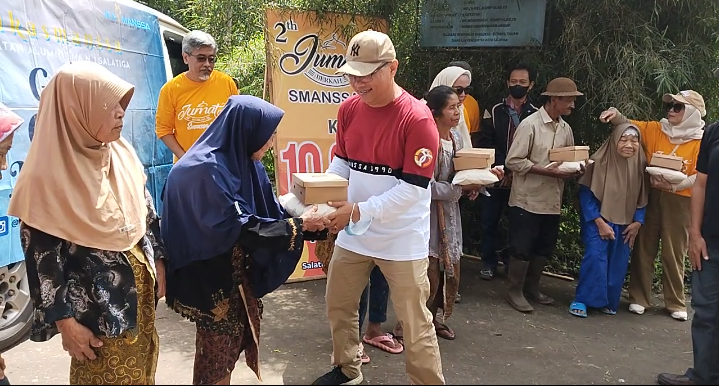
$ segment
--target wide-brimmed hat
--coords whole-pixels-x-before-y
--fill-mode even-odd
[[[552,80],[547,84],[546,91],[540,94],[546,96],[555,96],[559,97],[564,96],[583,96],[584,94],[578,91],[576,84],[573,80],[565,77],[560,77]]]
[[[346,55],[346,63],[335,72],[338,74],[346,74],[356,76],[365,76],[369,75],[386,63],[396,59],[396,54],[394,46],[389,36],[381,32],[370,29],[359,33],[353,37],[349,43]]]
[[[706,115],[706,108],[704,100],[701,94],[693,90],[685,90],[680,92],[677,94],[664,94],[662,99],[664,103],[669,103],[675,101],[686,105],[690,105],[696,108],[700,112],[700,116],[703,117]]]

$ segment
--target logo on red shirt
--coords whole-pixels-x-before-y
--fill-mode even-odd
[[[424,168],[429,167],[433,159],[433,155],[432,151],[426,148],[421,148],[416,151],[414,155],[414,161],[419,168]]]

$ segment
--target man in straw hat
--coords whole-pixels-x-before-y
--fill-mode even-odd
[[[521,312],[531,312],[534,308],[528,303],[527,298],[543,305],[553,304],[553,299],[541,293],[539,289],[539,283],[544,267],[555,248],[559,230],[564,180],[581,176],[585,169],[575,173],[565,172],[557,168],[545,168],[549,163],[549,153],[551,149],[575,145],[571,126],[561,118],[570,114],[575,106],[575,98],[584,94],[577,90],[575,82],[568,78],[561,77],[552,80],[542,95],[546,98],[543,107],[522,121],[518,127],[512,144],[508,152],[505,164],[514,174],[512,187],[509,200],[509,247],[511,255],[508,274],[510,285],[506,299],[512,307]]]
[[[361,361],[357,355],[360,342],[358,322],[358,303],[374,266],[378,266],[387,280],[397,316],[404,328],[407,372],[413,384],[444,384],[440,354],[432,315],[426,306],[429,295],[428,264],[430,229],[431,180],[434,174],[439,135],[430,109],[395,83],[398,64],[393,43],[385,33],[369,30],[355,35],[348,44],[346,63],[337,72],[344,74],[357,94],[345,100],[339,107],[335,155],[328,172],[349,179],[348,202],[329,203],[338,210],[329,215],[331,233],[339,232],[329,265],[326,289],[326,303],[332,335],[334,369],[315,380],[314,385],[354,385],[362,382]]]

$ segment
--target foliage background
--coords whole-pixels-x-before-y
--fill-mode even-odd
[[[262,96],[265,64],[263,11],[267,6],[318,11],[322,18],[329,12],[360,14],[384,18],[390,21],[390,35],[395,43],[400,63],[398,83],[417,96],[424,93],[437,72],[453,60],[466,60],[473,66],[474,95],[482,106],[490,106],[506,94],[506,66],[522,61],[538,68],[539,75],[532,96],[536,98],[548,81],[557,76],[572,77],[586,96],[567,119],[574,129],[577,143],[585,143],[596,149],[608,135],[609,127],[598,122],[596,117],[607,107],[616,106],[628,116],[639,119],[656,120],[664,116],[660,100],[663,93],[689,89],[697,90],[705,97],[709,113],[706,121],[714,121],[717,113],[717,81],[710,76],[717,63],[717,35],[719,2],[710,0],[598,0],[592,1],[548,0],[544,45],[540,48],[518,49],[426,50],[417,46],[421,1],[375,0],[142,0],[145,4],[169,15],[190,29],[202,29],[212,34],[220,46],[218,68],[238,79],[243,93]],[[575,206],[576,186],[567,184],[560,239],[551,269],[558,273],[577,275],[583,249],[579,236],[578,218]],[[466,252],[476,255],[481,237],[479,229],[479,206],[472,202],[463,202],[463,215]],[[266,165],[273,172],[272,155],[268,155]],[[351,25],[346,32],[351,35],[355,32]],[[657,263],[658,275],[662,265]]]

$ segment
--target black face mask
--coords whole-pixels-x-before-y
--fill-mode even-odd
[[[516,99],[520,99],[524,98],[527,94],[529,90],[529,87],[525,87],[520,85],[514,85],[509,88],[509,92],[512,97]]]

